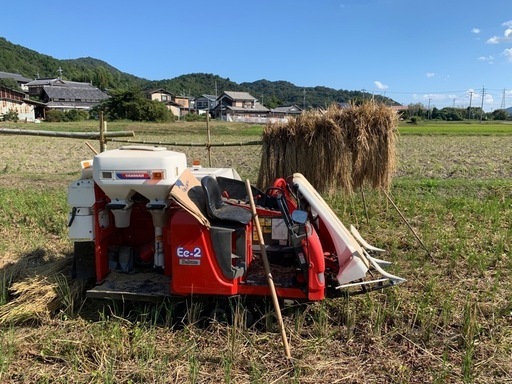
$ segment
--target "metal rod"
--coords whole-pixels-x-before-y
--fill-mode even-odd
[[[404,222],[408,227],[416,238],[427,253],[427,254],[433,262],[435,260],[434,259],[430,252],[425,245],[418,235],[409,223],[408,221],[396,205],[387,192],[383,189],[382,190],[383,192],[387,198],[401,217]]]
[[[246,180],[246,189],[249,197],[253,219],[254,225],[256,226],[260,247],[260,249],[264,265],[265,272],[276,314],[278,321],[286,357],[291,360],[291,354],[286,333],[278,299],[276,290],[275,288],[265,247],[264,239],[255,205],[249,180]]]
[[[380,279],[379,279],[368,281],[358,282],[354,283],[350,283],[342,285],[336,287],[334,288],[338,290],[350,287],[360,286],[372,284],[377,283],[385,282],[389,280],[390,279],[384,278]]]

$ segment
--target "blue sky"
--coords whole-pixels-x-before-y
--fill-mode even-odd
[[[333,0],[185,1],[155,0],[150,1],[76,0],[71,2],[23,0],[2,2],[0,35],[11,42],[60,59],[76,58],[88,56],[103,60],[122,71],[151,80],[169,79],[188,73],[213,73],[240,83],[266,79],[271,81],[284,80],[303,87],[324,86],[336,89],[363,90],[377,94],[384,94],[403,104],[419,102],[440,108],[447,106],[468,107],[471,98],[472,106],[480,106],[483,98],[485,111],[512,106],[512,0],[433,0],[427,1],[405,0]]]

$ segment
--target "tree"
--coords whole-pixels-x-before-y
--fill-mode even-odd
[[[282,105],[282,101],[277,97],[274,95],[270,96],[270,97],[265,99],[265,104],[264,104],[267,108],[272,109]]]
[[[162,102],[147,99],[139,88],[133,88],[122,90],[117,90],[112,92],[111,97],[103,102],[94,109],[97,111],[103,111],[109,120],[115,120],[126,119],[136,121],[145,121],[162,122],[169,121],[172,115],[167,108]]]
[[[494,120],[507,120],[509,117],[509,115],[507,111],[503,109],[496,109],[498,110],[494,110],[490,115],[491,119]]]
[[[3,115],[3,120],[6,121],[12,121],[16,123],[20,120],[19,119],[18,112],[17,111],[13,109],[9,109],[8,112]]]
[[[4,87],[12,90],[21,91],[21,89],[16,80],[8,78],[1,78],[0,81],[0,87]]]

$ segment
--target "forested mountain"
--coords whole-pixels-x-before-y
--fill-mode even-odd
[[[324,107],[334,102],[348,102],[370,97],[371,95],[356,91],[338,90],[320,86],[303,88],[286,81],[276,81],[260,80],[253,82],[236,83],[227,78],[222,78],[213,74],[198,73],[182,75],[177,78],[152,81],[122,72],[105,62],[91,57],[65,60],[59,60],[10,42],[0,36],[0,71],[17,73],[31,79],[49,77],[57,77],[61,67],[63,79],[74,81],[90,82],[99,88],[104,90],[128,88],[133,86],[145,89],[163,88],[177,95],[199,96],[203,94],[218,95],[224,91],[241,91],[248,92],[268,107],[274,107],[285,104],[295,104],[301,107]],[[397,103],[386,97],[376,96],[376,98],[388,104],[392,105]]]

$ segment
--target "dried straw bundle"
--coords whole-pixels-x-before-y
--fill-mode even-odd
[[[268,186],[274,179],[288,176],[299,171],[321,192],[332,192],[340,188],[349,193],[360,188],[366,183],[375,188],[389,189],[396,164],[396,156],[395,151],[398,117],[392,109],[374,102],[369,102],[359,106],[352,105],[346,109],[333,104],[323,113],[316,111],[307,112],[284,123],[269,123],[265,128],[263,134],[262,156],[258,183],[260,187]]]
[[[15,324],[30,321],[42,321],[59,310],[63,310],[69,314],[73,311],[75,302],[83,292],[84,282],[78,280],[68,281],[69,272],[72,259],[67,257],[56,258],[51,260],[43,260],[46,258],[36,253],[20,260],[17,264],[9,266],[3,276],[2,286],[7,288],[12,299],[5,304],[0,306],[0,325],[8,323]]]

